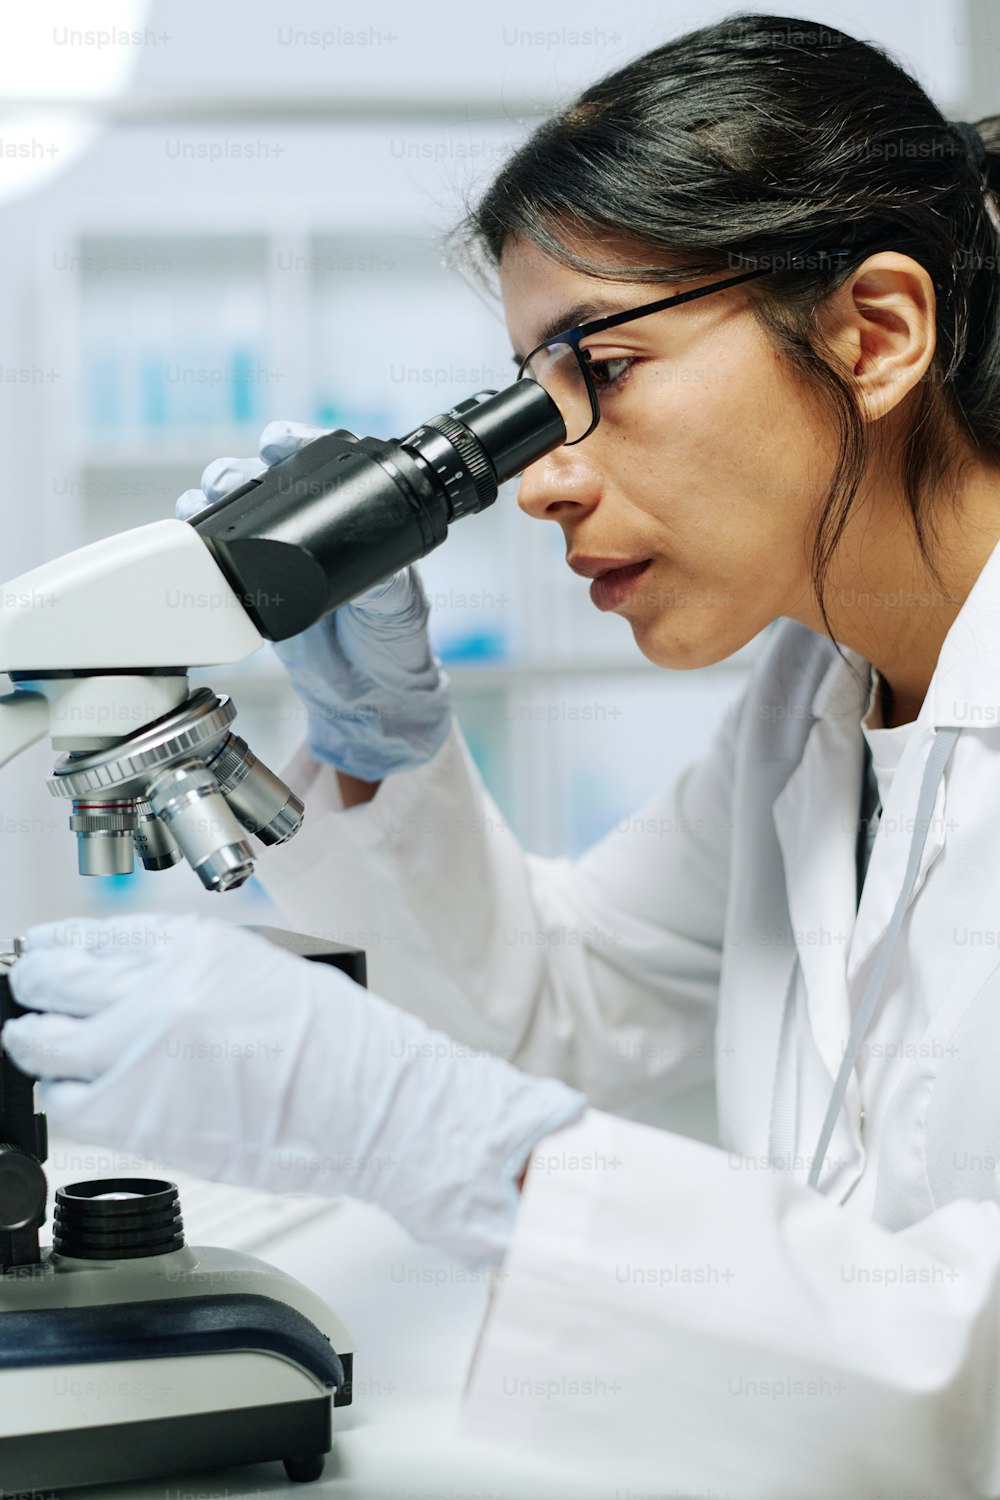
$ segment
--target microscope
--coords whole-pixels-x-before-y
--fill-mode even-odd
[[[48,790],[67,804],[81,874],[94,876],[166,869],[184,859],[211,892],[237,888],[254,870],[255,847],[289,840],[303,823],[303,803],[232,729],[236,711],[228,697],[188,683],[189,668],[238,662],[266,642],[290,638],[445,541],[450,523],[493,503],[500,485],[566,439],[560,408],[541,386],[526,378],[501,392],[483,391],[391,443],[338,430],[324,435],[187,522],[166,519],[94,543],[24,574],[4,587],[11,604],[0,619],[0,666],[14,689],[0,699],[0,766],[46,736],[57,754]],[[78,1182],[56,1190],[52,1246],[39,1244],[47,1208],[45,1117],[34,1110],[34,1084],[2,1052],[2,1025],[20,1012],[8,983],[20,949],[16,938],[0,951],[0,1485],[7,1494],[166,1476],[193,1469],[280,1460],[292,1481],[317,1480],[332,1444],[332,1408],[351,1402],[353,1342],[330,1308],[296,1280],[248,1254],[186,1245],[176,1185],[132,1176]],[[333,964],[364,985],[364,953],[304,936],[261,928],[266,937],[311,960]]]

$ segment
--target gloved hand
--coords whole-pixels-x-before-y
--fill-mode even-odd
[[[432,652],[427,632],[429,605],[418,572],[412,566],[377,585],[291,640],[273,644],[307,710],[307,739],[314,756],[364,781],[378,781],[393,771],[411,769],[431,759],[446,739],[451,720],[447,677]],[[177,500],[176,515],[185,521],[322,434],[325,429],[287,422],[272,422],[262,433],[259,459],[221,458],[204,469],[201,490],[188,490]]]
[[[143,914],[115,921],[79,920],[32,927],[10,979],[17,1002],[37,1012],[6,1023],[2,1045],[16,1066],[40,1079],[39,1100],[54,1126],[76,1138],[138,1154],[213,1179],[286,1193],[349,1194],[381,1205],[414,1235],[472,1263],[499,1264],[511,1235],[517,1204],[516,1180],[539,1140],[581,1114],[585,1098],[556,1080],[529,1077],[498,1057],[466,1048],[367,991],[339,971],[287,954],[257,935],[211,919]]]

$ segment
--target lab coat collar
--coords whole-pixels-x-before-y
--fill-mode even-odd
[[[840,646],[843,657],[834,653],[829,666],[818,685],[811,704],[811,714],[814,719],[858,725],[866,711],[870,692],[870,665],[860,653],[846,646]]]
[[[931,682],[906,746],[874,841],[864,895],[858,912],[848,957],[848,981],[853,983],[884,933],[905,868],[920,780],[936,729],[947,726],[980,730],[1000,728],[1000,543],[996,544],[943,643]],[[869,666],[857,652],[843,647],[846,663],[835,654],[812,699],[813,718],[845,727],[852,719],[858,726],[870,707],[870,696],[850,672],[853,665],[864,682]],[[911,901],[915,898],[944,845],[947,825],[947,773],[938,787],[931,826],[925,844]],[[861,735],[856,735],[857,765],[860,771]]]
[[[844,900],[851,888],[857,796],[860,789],[861,723],[871,706],[872,674],[868,661],[850,647],[834,653],[812,697],[810,730],[800,763],[774,804],[775,823],[784,858],[789,911],[796,929],[808,935],[833,918],[851,936],[846,955],[846,991],[830,981],[836,966],[822,966],[807,945],[799,946],[811,1030],[825,1065],[834,1073],[849,1028],[851,991],[859,992],[878,943],[882,940],[904,876],[920,779],[937,728],[948,727],[1000,728],[1000,543],[993,550],[944,641],[932,679],[898,769],[878,830],[861,907],[854,922]],[[917,895],[945,843],[947,785],[944,777],[937,789],[933,814],[911,899]],[[853,1166],[841,1174],[840,1192],[849,1191],[865,1164],[865,1149],[855,1123],[859,1098],[855,1074],[846,1098],[847,1139],[856,1154]],[[821,789],[830,816],[826,828],[809,822]],[[832,825],[846,820],[849,837]]]
[[[984,570],[944,643],[936,670],[894,778],[888,804],[883,810],[872,850],[863,898],[855,919],[847,954],[847,980],[852,985],[884,933],[905,871],[920,780],[936,727],[964,721],[947,714],[940,720],[938,705],[945,697],[950,709],[975,721],[1000,725],[1000,547],[996,548]],[[801,765],[786,788],[785,807],[775,806],[776,820],[784,815],[786,844],[791,845],[794,818],[804,816],[806,805],[824,789],[823,803],[840,827],[836,861],[831,850],[826,853],[828,865],[836,862],[840,879],[853,891],[853,858],[859,806],[862,753],[861,724],[871,705],[873,675],[868,662],[856,651],[843,646],[843,659],[835,653],[814,694],[811,707],[813,722]],[[828,870],[797,889],[805,869],[816,870],[800,834],[797,858],[786,848],[790,908],[800,907],[798,922],[815,926],[819,920],[817,880],[828,911],[833,901]],[[912,902],[945,844],[945,780],[938,787],[932,823],[922,854]],[[992,636],[995,689],[976,678],[972,648],[986,646],[983,618],[990,619],[989,598],[995,600]],[[817,1039],[828,1066],[835,1051],[828,1012]],[[838,1049],[847,1034],[840,1016]],[[803,968],[808,984],[810,963],[804,957]],[[801,909],[807,901],[814,908],[808,916]],[[951,686],[941,690],[942,672]],[[992,701],[993,720],[985,716]],[[837,903],[838,914],[843,911],[843,897]],[[962,672],[962,692],[956,685]]]
[[[774,823],[783,857],[788,908],[805,985],[807,1018],[818,1052],[832,1078],[836,1073],[850,1026],[852,993],[859,998],[869,963],[886,930],[904,876],[921,776],[937,727],[1000,727],[1000,542],[992,552],[943,643],[932,679],[898,768],[878,830],[860,910],[854,914],[854,853],[862,756],[861,723],[871,707],[873,676],[870,663],[852,647],[830,648],[830,661],[810,699],[810,722],[800,761],[773,804]],[[840,1200],[854,1187],[865,1165],[866,1151],[857,1123],[860,1098],[856,1073],[850,1082],[835,1142],[844,1158],[836,1187]],[[933,814],[911,899],[917,895],[945,843],[947,785],[944,777],[937,789]],[[829,934],[832,944],[844,937],[844,966],[831,965],[820,940]],[[821,806],[828,816],[816,819]]]
[[[1000,728],[1000,541],[992,551],[943,642],[931,681],[916,721],[919,730],[947,727]],[[833,652],[828,670],[820,680],[810,708],[813,719],[854,719],[859,725],[870,703],[868,683],[870,665],[860,653],[841,645],[842,657]]]
[[[934,727],[950,726],[984,729],[1000,727],[1000,546],[999,542],[989,557],[944,641],[925,702],[928,720]]]

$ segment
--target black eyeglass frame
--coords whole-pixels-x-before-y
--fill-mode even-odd
[[[773,272],[775,268],[757,269],[625,311],[589,321],[543,340],[519,362],[517,380],[523,379],[528,363],[541,351],[559,343],[565,343],[573,350],[589,395],[592,419],[590,425],[580,438],[567,442],[562,446],[573,446],[582,441],[593,432],[600,420],[600,404],[585,357],[588,351],[580,351],[579,344],[582,338],[671,307],[697,299],[723,289]]]

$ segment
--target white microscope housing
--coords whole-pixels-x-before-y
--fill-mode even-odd
[[[265,640],[199,534],[186,522],[166,519],[101,540],[27,572],[5,585],[5,607],[0,613],[0,670],[10,674],[15,690],[0,698],[0,766],[46,735],[58,756],[48,785],[52,794],[71,803],[70,824],[78,839],[80,873],[89,875],[129,873],[136,853],[146,869],[164,869],[185,857],[209,890],[223,891],[242,884],[254,870],[249,834],[268,845],[285,841],[302,825],[303,804],[229,728],[236,713],[230,700],[203,687],[191,692],[187,668],[236,662],[255,652]]]
[[[33,1082],[13,1067],[0,1046],[0,1475],[9,1491],[26,1493],[166,1475],[190,1468],[281,1459],[293,1480],[318,1479],[332,1441],[332,1407],[350,1403],[353,1344],[336,1315],[306,1287],[254,1257],[185,1243],[175,1185],[139,1177],[78,1184],[57,1191],[54,1245],[40,1248],[38,1232],[47,1215],[45,1116],[33,1113]],[[70,804],[82,874],[128,873],[136,853],[147,869],[167,868],[185,856],[208,890],[236,887],[253,872],[252,834],[265,844],[288,839],[301,825],[303,805],[230,729],[235,712],[228,698],[189,685],[188,667],[240,661],[264,640],[195,528],[180,520],[162,520],[86,546],[8,582],[0,618],[0,666],[15,686],[0,701],[0,765],[47,736],[57,757],[48,788]],[[304,956],[336,963],[364,984],[364,956],[359,952],[275,932],[269,936]],[[0,964],[0,1025],[17,1012],[6,977],[13,955]]]

